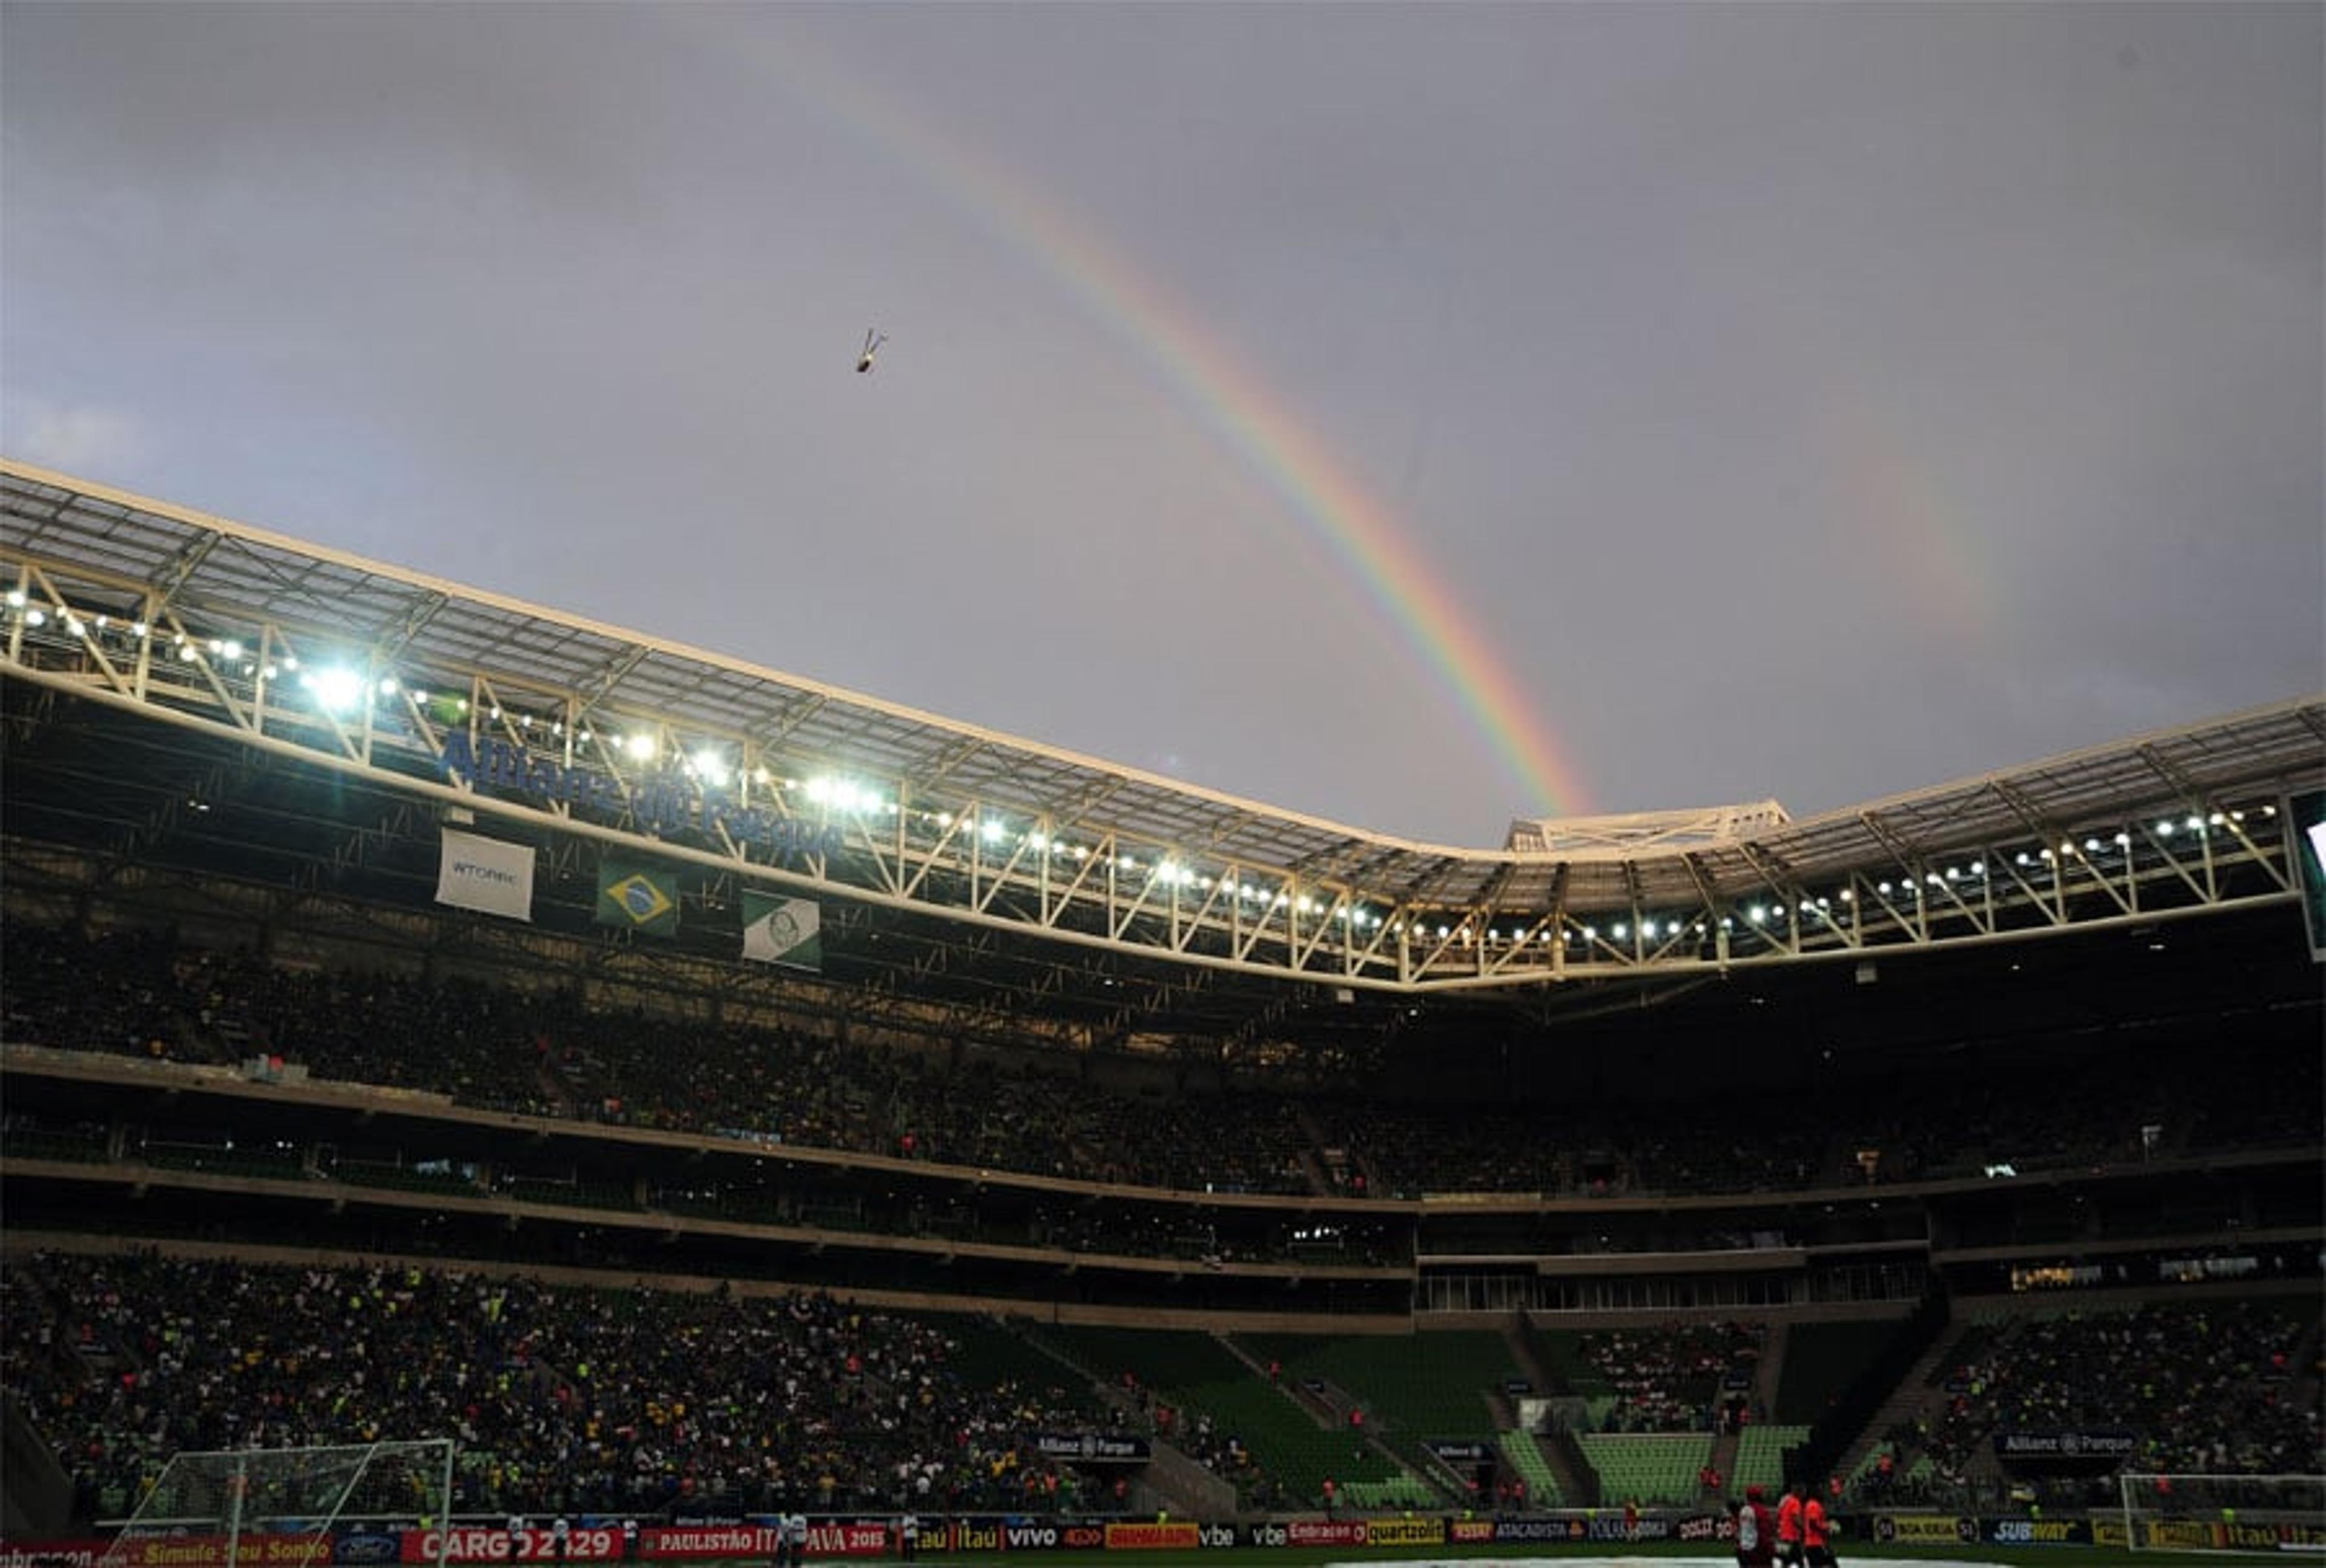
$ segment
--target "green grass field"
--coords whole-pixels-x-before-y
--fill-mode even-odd
[[[1225,1562],[1308,1568],[1329,1564],[1465,1563],[1521,1564],[1543,1562],[1598,1563],[1619,1568],[1624,1564],[1675,1561],[1726,1565],[1734,1559],[1698,1543],[1651,1542],[1611,1551],[1605,1542],[1566,1545],[1385,1547],[1300,1547],[1180,1550],[949,1554],[924,1551],[915,1560],[915,1568],[990,1568],[1000,1562],[1037,1563],[1047,1568],[1217,1568]],[[1844,1542],[1836,1543],[1841,1567],[1865,1561],[1988,1565],[1997,1568],[2225,1568],[2225,1564],[2269,1557],[2284,1560],[2286,1554],[2202,1553],[2060,1545],[2021,1547],[1991,1545],[1924,1546]],[[764,1561],[742,1560],[719,1568],[768,1568]]]

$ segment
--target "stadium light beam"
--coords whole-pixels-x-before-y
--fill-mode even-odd
[[[320,710],[328,715],[337,716],[350,711],[363,697],[367,682],[362,673],[345,666],[331,666],[307,673],[302,679],[302,686],[311,693]]]

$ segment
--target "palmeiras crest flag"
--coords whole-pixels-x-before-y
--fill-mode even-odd
[[[675,872],[639,859],[609,853],[600,861],[595,918],[599,924],[660,936],[675,935],[679,923],[678,879]]]
[[[748,960],[820,971],[820,906],[812,900],[786,898],[747,890],[742,894],[743,932],[742,957]]]

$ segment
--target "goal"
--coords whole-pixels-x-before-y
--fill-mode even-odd
[[[348,1533],[368,1531],[383,1536],[416,1525],[433,1544],[438,1568],[445,1563],[455,1444],[450,1438],[350,1445],[181,1452],[172,1456],[130,1514],[100,1562],[100,1568],[320,1568],[335,1561],[334,1543]]]
[[[2121,1472],[2119,1481],[2126,1545],[2134,1551],[2260,1553],[2313,1552],[2326,1558],[2326,1475],[2291,1474],[2242,1475]]]

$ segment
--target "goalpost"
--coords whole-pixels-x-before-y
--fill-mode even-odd
[[[2326,1474],[2238,1475],[2121,1472],[2118,1478],[2126,1545],[2134,1551],[2259,1553],[2314,1552],[2326,1557]]]
[[[98,1568],[312,1568],[334,1562],[334,1538],[349,1529],[369,1526],[384,1531],[414,1524],[436,1530],[434,1562],[442,1568],[448,1552],[455,1445],[450,1437],[364,1444],[178,1452],[172,1456],[115,1536]]]

